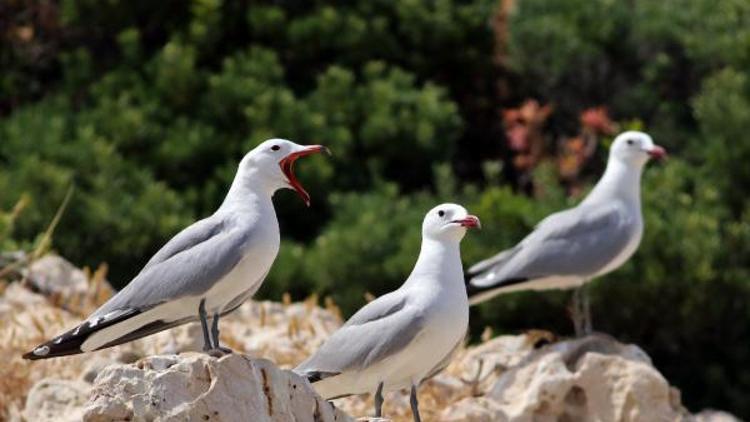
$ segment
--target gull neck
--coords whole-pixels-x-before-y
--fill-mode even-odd
[[[424,281],[414,281],[419,280],[428,279],[437,281],[457,279],[459,285],[463,280],[463,271],[461,263],[460,250],[460,242],[454,241],[442,241],[423,237],[419,256],[410,276],[405,285],[407,285],[417,282],[421,283]]]
[[[272,204],[271,198],[277,189],[267,182],[266,178],[255,168],[245,169],[241,168],[237,173],[227,194],[219,209],[230,209],[245,208],[249,206],[259,206]]]
[[[614,200],[622,200],[639,208],[640,210],[640,191],[641,177],[643,166],[629,166],[619,160],[610,159],[604,174],[600,180],[584,200],[581,205],[586,205]]]

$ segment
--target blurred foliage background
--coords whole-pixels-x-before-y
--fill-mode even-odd
[[[594,328],[642,345],[692,409],[717,406],[750,418],[750,306],[750,140],[745,133],[750,117],[750,3],[745,0],[402,0],[313,1],[207,0],[178,1],[4,0],[0,5],[0,251],[29,248],[50,223],[72,183],[76,190],[56,230],[52,246],[79,266],[109,262],[111,280],[121,288],[172,234],[218,207],[242,155],[266,137],[284,137],[303,143],[324,143],[334,151],[333,158],[307,158],[297,170],[314,199],[308,210],[293,193],[278,193],[276,200],[284,237],[281,253],[260,295],[277,300],[288,290],[297,299],[314,292],[330,296],[349,314],[365,302],[365,292],[378,295],[399,286],[416,258],[422,214],[438,202],[459,202],[481,217],[486,229],[467,236],[462,247],[467,265],[517,242],[546,214],[577,203],[602,171],[610,140],[620,129],[645,129],[673,155],[667,163],[647,167],[642,194],[647,225],[640,251],[626,266],[592,285]],[[541,327],[569,335],[572,329],[565,313],[569,292],[506,295],[471,311],[474,338],[489,324],[497,334]]]

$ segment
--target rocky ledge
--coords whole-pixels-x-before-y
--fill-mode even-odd
[[[348,421],[372,414],[372,398],[358,395],[334,401],[336,409],[316,395],[307,382],[288,370],[312,353],[342,323],[337,308],[329,301],[324,309],[318,306],[317,297],[301,303],[247,302],[222,321],[222,342],[239,352],[217,359],[194,351],[201,347],[199,324],[187,325],[128,344],[92,354],[33,362],[23,361],[19,356],[37,343],[75,324],[109,294],[101,273],[86,273],[66,267],[66,271],[46,271],[61,259],[37,267],[33,285],[27,287],[15,282],[0,287],[0,354],[7,359],[0,367],[0,420],[37,422],[110,421]],[[549,332],[533,331],[519,335],[494,337],[459,351],[448,368],[423,384],[420,393],[424,421],[661,421],[734,422],[739,420],[726,413],[712,410],[692,415],[681,403],[680,393],[655,369],[646,353],[635,345],[625,345],[606,335],[560,341]],[[395,422],[411,421],[407,394],[393,392],[386,395],[385,414]],[[71,293],[42,285],[57,286],[86,284],[86,288],[77,288]]]
[[[421,401],[429,404],[426,421],[671,421],[730,422],[738,420],[725,413],[714,411],[692,416],[681,404],[679,391],[670,385],[652,365],[648,356],[636,346],[622,344],[607,336],[593,335],[586,338],[552,343],[535,349],[530,336],[501,337],[463,353],[451,368],[426,383]],[[369,400],[359,397],[337,400],[337,408],[318,397],[306,381],[290,371],[280,369],[268,360],[251,358],[239,353],[217,358],[200,353],[188,352],[177,355],[160,355],[143,358],[134,363],[110,365],[99,372],[92,387],[80,381],[42,380],[30,392],[23,415],[29,421],[83,420],[89,422],[134,421],[299,421],[322,422],[355,420],[342,409],[360,416],[367,415],[371,407]],[[387,412],[397,420],[410,420],[404,395],[391,394],[387,401]]]
[[[28,421],[82,420],[88,422],[133,421],[237,421],[280,422],[284,421],[347,422],[353,419],[317,396],[307,382],[292,372],[279,369],[272,362],[262,359],[252,359],[239,354],[231,354],[218,359],[201,353],[187,353],[179,355],[154,356],[142,359],[134,364],[112,365],[101,371],[92,388],[84,383],[46,380],[39,383],[30,393],[24,415]]]
[[[267,422],[276,421],[345,422],[354,420],[316,395],[308,383],[292,372],[278,369],[270,360],[252,359],[239,354],[231,354],[218,359],[197,352],[179,355],[157,356],[142,359],[135,364],[110,366],[100,373],[90,394],[90,398],[83,411],[83,421],[95,422],[137,420],[226,421],[249,421]]]

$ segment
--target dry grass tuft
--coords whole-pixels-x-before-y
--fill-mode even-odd
[[[28,391],[34,383],[48,376],[65,379],[76,379],[83,370],[87,358],[79,356],[33,362],[24,360],[21,356],[42,342],[76,325],[80,320],[105,302],[112,294],[112,289],[106,281],[107,265],[101,265],[88,280],[91,287],[85,294],[68,297],[57,295],[46,297],[31,292],[20,283],[12,283],[0,282],[0,338],[5,339],[0,344],[0,358],[4,362],[0,367],[0,420],[8,420],[11,412],[22,409]]]

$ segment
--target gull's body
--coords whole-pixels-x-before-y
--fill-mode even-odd
[[[378,397],[384,391],[412,388],[413,409],[417,418],[415,387],[446,365],[452,353],[463,340],[468,326],[468,300],[464,284],[459,245],[467,227],[479,225],[476,217],[468,215],[463,207],[451,204],[442,204],[428,213],[423,226],[423,239],[419,256],[411,275],[399,289],[378,298],[361,309],[327,340],[315,354],[297,367],[295,371],[308,377],[316,390],[323,398],[330,399],[354,394],[373,393]]]
[[[442,276],[412,275],[401,288],[377,299],[358,312],[319,350],[317,359],[307,362],[317,371],[342,373],[323,379],[313,385],[322,397],[331,398],[354,394],[374,393],[380,382],[384,383],[383,391],[388,391],[408,388],[424,379],[464,338],[468,325],[468,301],[465,290],[460,281],[463,277],[458,250],[436,250],[427,246],[420,255],[420,259],[427,259],[439,263],[433,269]],[[369,354],[374,350],[385,352],[381,354]],[[346,349],[338,348],[345,343]],[[371,340],[359,342],[360,338]],[[352,346],[361,347],[353,351]]]
[[[143,312],[120,323],[93,333],[81,345],[81,351],[86,352],[98,349],[155,321],[160,321],[159,326],[177,322],[197,321],[199,317],[197,311],[202,300],[208,315],[223,315],[232,311],[257,291],[276,258],[280,243],[279,227],[270,196],[242,191],[244,201],[221,207],[215,214],[196,223],[182,233],[202,243],[192,244],[189,250],[180,249],[177,255],[152,258],[140,274],[116,296],[91,315],[87,320],[95,321],[111,312],[117,313],[124,309],[145,309]],[[160,272],[164,272],[167,280],[184,280],[189,282],[159,284],[147,281],[159,278]],[[193,272],[197,277],[186,274],[172,278],[169,274]],[[204,277],[196,273],[201,271],[218,272]],[[148,303],[164,301],[151,308]],[[171,242],[162,250],[170,248]],[[211,268],[211,262],[218,263]],[[181,260],[180,253],[185,255]]]
[[[579,287],[588,280],[616,269],[631,257],[637,249],[643,234],[643,221],[640,209],[624,201],[615,199],[608,201],[581,204],[575,208],[551,215],[538,224],[535,230],[502,257],[494,257],[473,266],[468,270],[473,277],[470,282],[471,304],[480,303],[499,294],[527,290],[565,289]]]
[[[468,272],[470,279],[467,286],[471,304],[481,303],[497,295],[516,291],[576,288],[597,277],[617,269],[629,259],[637,249],[642,238],[644,226],[641,210],[640,187],[642,170],[650,156],[662,156],[665,150],[656,146],[648,135],[638,132],[625,132],[617,137],[613,143],[605,173],[591,192],[577,207],[550,215],[539,223],[533,232],[515,246],[471,267]]]
[[[41,345],[23,357],[30,359],[39,359],[93,351],[130,341],[187,322],[200,320],[204,326],[205,350],[220,349],[218,335],[218,318],[233,310],[257,291],[273,263],[279,250],[280,238],[279,228],[272,200],[275,191],[286,186],[294,187],[308,202],[308,197],[291,172],[291,164],[286,162],[319,150],[319,146],[303,147],[288,141],[275,139],[264,142],[244,157],[224,202],[214,214],[189,226],[174,237],[152,257],[137,276],[125,287],[77,327]],[[213,326],[209,335],[207,319],[210,315]],[[286,163],[290,168],[285,171],[281,163]]]

